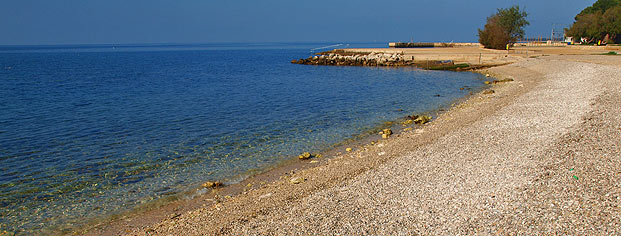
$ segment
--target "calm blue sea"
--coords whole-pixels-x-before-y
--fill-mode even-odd
[[[448,105],[470,92],[459,88],[467,86],[475,90],[483,88],[483,77],[478,74],[465,72],[426,71],[407,68],[380,68],[313,66],[289,64],[291,60],[311,56],[310,49],[331,45],[326,44],[219,44],[197,45],[132,45],[0,47],[0,229],[24,234],[38,232],[48,227],[59,228],[74,226],[85,219],[124,211],[160,198],[188,190],[207,180],[239,181],[252,170],[269,168],[304,151],[319,152],[335,144],[412,113],[428,112]],[[340,47],[386,47],[386,44],[351,44]]]

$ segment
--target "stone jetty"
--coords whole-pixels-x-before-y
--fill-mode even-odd
[[[312,56],[306,59],[294,60],[290,62],[295,64],[318,65],[325,65],[348,66],[405,66],[410,64],[405,61],[402,53],[374,53],[362,54],[344,55],[333,52],[325,52],[318,55]]]

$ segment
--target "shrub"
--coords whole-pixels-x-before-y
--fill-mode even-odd
[[[479,42],[487,48],[496,49],[505,49],[506,45],[514,43],[520,38],[524,37],[524,26],[529,25],[529,23],[526,19],[527,13],[520,10],[519,6],[514,6],[507,9],[498,9],[495,14],[487,18],[487,22],[483,30],[479,29],[478,31],[479,35]]]

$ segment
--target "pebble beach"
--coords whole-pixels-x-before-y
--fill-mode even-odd
[[[151,218],[139,215],[96,226],[82,233],[89,235],[114,234],[141,235],[376,235],[535,234],[614,235],[621,233],[621,185],[619,181],[621,165],[621,85],[618,81],[621,70],[621,56],[583,55],[544,55],[518,58],[510,64],[478,71],[502,81],[454,106],[431,122],[416,129],[393,135],[389,138],[357,146],[332,158],[310,158],[304,162],[321,160],[320,165],[281,173],[278,179],[253,189],[244,189],[234,196],[219,193],[192,200],[193,209],[172,208]]]

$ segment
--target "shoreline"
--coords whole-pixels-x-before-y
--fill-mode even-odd
[[[283,207],[282,203],[294,202],[312,193],[335,186],[354,178],[402,155],[404,151],[398,148],[399,144],[408,143],[408,150],[419,148],[436,141],[445,135],[491,115],[505,106],[518,96],[523,94],[537,86],[541,82],[531,79],[495,85],[491,88],[497,92],[490,94],[477,93],[439,116],[437,120],[419,129],[398,134],[387,140],[383,140],[374,145],[367,144],[357,148],[352,152],[343,154],[327,160],[324,158],[316,165],[290,169],[290,173],[283,175],[278,175],[278,171],[270,176],[276,181],[264,184],[252,190],[244,189],[244,184],[253,182],[251,180],[239,183],[238,190],[241,194],[231,198],[225,197],[230,193],[223,189],[219,192],[220,197],[205,196],[200,199],[169,205],[161,209],[165,212],[174,212],[166,217],[159,216],[164,220],[159,226],[154,225],[150,227],[135,221],[125,219],[115,227],[111,225],[97,229],[92,229],[86,234],[127,233],[143,234],[147,232],[162,233],[163,225],[177,226],[176,221],[197,215],[208,215],[220,222],[245,222],[233,219],[239,217],[248,220],[265,208],[270,209]],[[498,80],[513,76],[506,69],[512,66],[504,66],[489,69],[482,72],[493,74]],[[227,217],[223,220],[213,217],[224,214],[222,209],[233,211],[237,216]],[[303,176],[307,181],[296,185],[288,183],[288,179]],[[266,198],[276,198],[273,204],[261,200]],[[218,226],[217,222],[209,221],[205,224]],[[483,109],[477,113],[472,113],[472,109]],[[186,209],[191,205],[198,206],[192,209]],[[523,74],[531,77],[542,76]],[[276,192],[284,196],[274,196]],[[256,203],[264,207],[255,207]],[[414,143],[410,143],[415,138]]]
[[[438,116],[447,112],[456,105],[464,102],[491,87],[490,85],[486,85],[479,91],[471,92],[463,97],[458,98],[443,106],[420,112],[415,115],[428,115],[432,117],[431,123],[404,125],[403,121],[408,120],[407,115],[413,115],[403,110],[405,116],[394,120],[387,121],[380,125],[330,146],[316,153],[321,156],[299,161],[295,156],[283,161],[265,169],[254,170],[244,174],[225,179],[224,185],[213,189],[197,186],[186,191],[138,206],[134,209],[102,218],[90,220],[85,229],[75,229],[63,234],[84,234],[88,235],[113,234],[119,234],[125,231],[122,225],[130,219],[142,226],[152,224],[186,212],[210,206],[256,189],[264,187],[284,179],[283,177],[294,174],[299,171],[315,168],[328,163],[332,159],[350,153],[345,150],[353,147],[352,154],[372,142],[379,143],[383,141],[381,134],[377,134],[374,130],[379,131],[385,128],[390,128],[394,134],[390,137],[399,137],[402,133],[423,128],[433,122]],[[484,81],[495,81],[494,77],[489,77]],[[229,181],[235,179],[241,179],[241,181]]]

